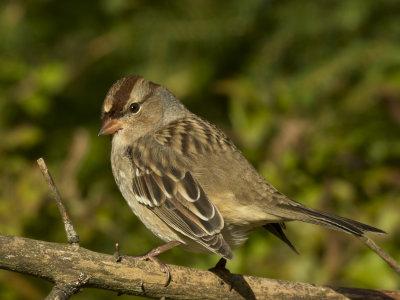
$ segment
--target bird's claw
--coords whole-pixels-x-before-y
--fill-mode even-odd
[[[166,264],[163,263],[157,256],[162,253],[180,244],[180,242],[176,241],[172,241],[151,250],[147,253],[143,255],[139,256],[120,255],[119,250],[119,246],[120,245],[116,244],[115,249],[114,256],[117,262],[120,262],[122,258],[126,257],[130,257],[137,258],[143,260],[150,260],[154,262],[155,264],[159,266],[161,271],[166,274],[167,278],[166,282],[164,283],[164,287],[168,286],[171,280],[171,275],[169,270]]]
[[[165,284],[164,282],[164,287],[167,287],[169,284],[171,280],[171,277],[169,269],[166,264],[165,264],[156,256],[152,252],[154,249],[148,253],[144,255],[137,257],[138,258],[144,260],[150,260],[160,267],[161,272],[165,273],[167,278]]]

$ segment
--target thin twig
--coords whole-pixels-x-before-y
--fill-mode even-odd
[[[115,246],[115,250],[113,255],[115,259],[116,262],[120,262],[121,261],[121,257],[119,249],[119,243],[116,243]]]
[[[375,242],[366,236],[361,236],[359,239],[368,247],[384,260],[394,271],[400,275],[400,264],[387,253],[377,245],[376,246]]]
[[[61,197],[56,186],[54,181],[51,175],[43,158],[39,158],[37,161],[42,173],[46,180],[52,192],[53,196],[56,201],[58,207],[64,224],[67,237],[68,243],[73,244],[79,244],[79,237],[77,233],[74,228],[72,223],[62,202]]]

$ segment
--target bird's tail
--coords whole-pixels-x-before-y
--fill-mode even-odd
[[[333,215],[306,207],[300,204],[295,203],[299,205],[285,205],[285,210],[289,210],[296,220],[297,220],[322,226],[341,231],[357,236],[363,236],[365,232],[381,233],[387,233],[382,230],[350,219],[338,216]]]

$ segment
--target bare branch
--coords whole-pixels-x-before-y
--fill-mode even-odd
[[[123,258],[121,262],[116,262],[115,256],[93,252],[83,248],[72,245],[46,242],[0,234],[0,268],[31,275],[57,283],[58,289],[62,289],[67,285],[77,281],[75,293],[81,287],[90,287],[110,290],[122,294],[138,295],[148,297],[163,297],[177,299],[295,299],[301,298],[306,299],[400,299],[400,291],[386,291],[320,286],[304,283],[290,282],[256,277],[225,273],[216,273],[171,265],[167,266],[171,270],[172,279],[169,287],[164,287],[165,275],[152,263],[133,258]]]
[[[56,186],[54,181],[51,175],[43,158],[39,158],[37,161],[42,173],[46,180],[52,192],[54,199],[55,199],[61,215],[64,225],[67,236],[68,243],[73,244],[79,244],[79,237],[77,233],[74,228],[72,223],[62,202],[61,197]]]

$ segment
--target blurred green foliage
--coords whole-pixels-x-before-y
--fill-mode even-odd
[[[226,131],[248,158],[269,181],[287,195],[307,205],[359,220],[386,230],[390,234],[374,239],[395,258],[400,261],[400,25],[400,3],[396,1],[261,1],[183,1],[103,0],[98,1],[10,0],[0,2],[0,232],[61,243],[66,240],[59,214],[35,161],[41,155],[47,161],[81,238],[81,245],[92,250],[112,254],[115,242],[120,242],[122,253],[141,254],[161,243],[133,216],[116,187],[110,169],[110,140],[96,135],[100,126],[100,107],[105,94],[114,81],[127,75],[140,74],[167,87],[194,112],[210,120]],[[289,223],[287,233],[300,252],[300,256],[293,254],[288,247],[262,230],[256,231],[244,246],[235,251],[235,258],[227,267],[233,272],[289,280],[367,288],[400,289],[399,278],[382,260],[356,240],[346,235],[306,224]],[[2,270],[0,274],[0,299],[42,299],[52,286],[41,280]],[[218,256],[188,254],[180,249],[173,249],[161,257],[165,262],[205,269],[214,265]],[[86,290],[75,299],[118,298],[114,292]]]

